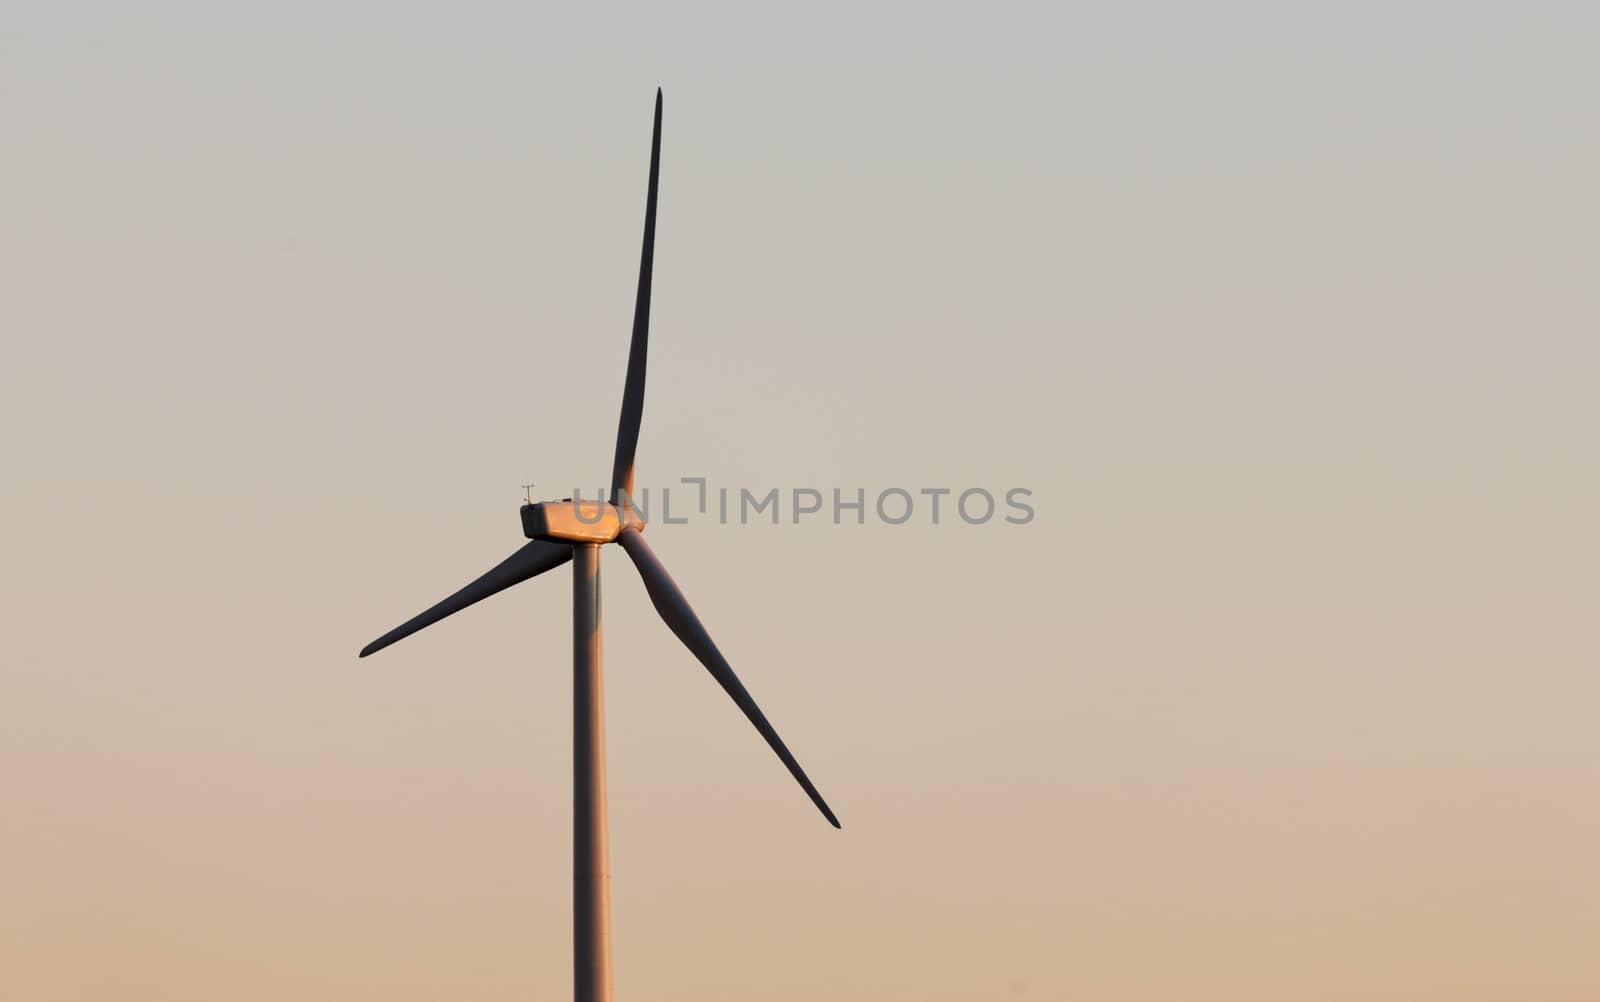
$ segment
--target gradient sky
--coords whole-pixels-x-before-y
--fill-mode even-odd
[[[733,486],[1031,488],[1032,525],[653,526],[652,543],[845,824],[833,832],[655,614],[621,554],[604,559],[618,998],[906,1000],[1586,1002],[1600,996],[1599,503],[1599,17],[1593,4],[1134,4],[1008,11],[702,8],[663,14],[479,4],[13,4],[0,19],[0,797],[0,997],[21,1000],[527,999],[569,992],[569,583],[530,582],[366,661],[355,650],[518,546],[522,483],[555,497],[607,474],[627,346],[654,87],[667,94],[652,347],[640,483],[700,475]]]

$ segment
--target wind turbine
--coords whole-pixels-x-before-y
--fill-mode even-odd
[[[574,763],[574,985],[576,1002],[605,1002],[611,998],[608,867],[599,565],[600,546],[618,542],[632,560],[659,615],[742,710],[834,828],[841,824],[734,672],[642,534],[646,522],[631,504],[636,450],[643,406],[659,167],[662,97],[657,89],[643,241],[631,342],[611,482],[611,500],[529,503],[520,508],[524,535],[531,540],[476,580],[360,650],[363,658],[494,594],[566,563],[573,561]]]

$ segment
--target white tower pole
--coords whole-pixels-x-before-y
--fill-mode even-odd
[[[607,834],[605,744],[599,562],[599,544],[580,543],[573,546],[574,674],[574,840],[573,844],[574,908],[574,989],[576,1002],[611,1002],[608,839]]]

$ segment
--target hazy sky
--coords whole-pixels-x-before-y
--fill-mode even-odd
[[[605,553],[616,982],[619,999],[1174,1002],[1591,1000],[1600,995],[1600,639],[1596,635],[1599,488],[1600,18],[1592,4],[1133,4],[976,12],[807,6],[659,11],[321,3],[9,5],[0,33],[0,997],[21,1000],[526,1000],[570,992],[570,581],[528,583],[362,662],[356,650],[519,546],[522,483],[555,497],[608,473],[632,306],[654,87],[666,92],[656,294],[639,482],[822,488],[1030,488],[1031,525],[718,525],[652,526],[653,545],[843,821],[834,832],[655,614],[626,559]]]

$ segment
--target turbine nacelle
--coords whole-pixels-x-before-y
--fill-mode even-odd
[[[617,505],[597,500],[568,499],[521,506],[521,517],[524,534],[529,539],[580,544],[601,544],[614,542],[625,529],[643,530],[646,522],[630,504]]]

